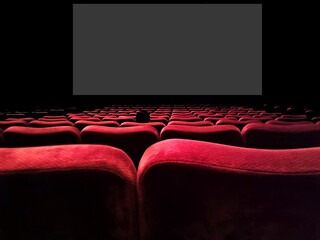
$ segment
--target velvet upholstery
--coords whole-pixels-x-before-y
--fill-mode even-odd
[[[3,136],[6,144],[9,147],[22,147],[41,146],[48,145],[69,144],[77,144],[81,143],[80,135],[80,131],[76,128],[71,126],[58,126],[38,128],[32,127],[13,126],[8,128],[3,132]]]
[[[108,145],[119,148],[126,152],[132,160],[135,166],[138,167],[139,162],[142,155],[147,148],[158,141],[159,141],[159,133],[154,127],[148,126],[121,127],[120,128],[101,126],[95,126],[91,125],[84,128],[81,132],[81,138],[83,143],[92,144],[103,144]]]
[[[136,171],[130,159],[122,150],[111,147],[100,145],[67,145],[21,148],[0,148],[0,239],[7,240],[15,239],[38,240],[129,240],[137,240],[136,191],[135,183]]]
[[[151,117],[150,115],[150,122],[162,122],[167,125],[169,120],[165,117]]]
[[[266,124],[282,125],[290,125],[305,124],[313,124],[313,122],[311,121],[285,121],[281,120],[283,121],[275,120],[269,120],[271,121],[267,121]]]
[[[240,131],[238,128],[232,125],[214,126],[204,126],[198,127],[200,126],[176,125],[169,125],[162,129],[160,136],[161,140],[173,138],[189,139],[205,141],[225,144],[238,146],[242,146],[242,139]]]
[[[219,117],[208,117],[203,120],[206,122],[213,122],[211,123],[216,124],[216,122],[222,119],[229,119],[230,121],[230,117],[226,118],[225,117],[221,117],[217,116]],[[231,120],[237,120],[237,119],[236,117],[232,117]]]
[[[250,120],[246,120],[242,121],[238,120],[234,120],[225,118],[224,119],[218,120],[216,123],[216,125],[233,125],[239,128],[240,130],[248,124],[253,123],[261,123],[262,121],[254,119]]]
[[[71,126],[75,125],[71,122],[67,120],[61,121],[54,121],[52,118],[52,121],[46,121],[36,120],[29,122],[28,127],[44,127],[61,126]]]
[[[71,117],[69,120],[75,123],[75,122],[80,120],[95,121],[101,121],[100,118],[96,118],[87,116],[74,116],[76,117]]]
[[[281,115],[280,117],[276,118],[276,120],[281,121],[290,121],[294,122],[299,121],[306,121],[307,119],[307,115]]]
[[[186,121],[171,121],[167,124],[170,125],[182,125],[197,126],[213,126],[214,124],[212,122],[208,121],[198,121],[194,122]]]
[[[49,116],[43,116],[43,118],[50,119],[66,119],[68,118],[64,115],[59,115],[53,116],[47,115]]]
[[[298,148],[313,147],[320,146],[320,126],[313,124],[304,124],[284,125],[264,124],[254,123],[248,125],[242,129],[241,134],[243,138],[245,146],[254,148],[275,149]]]
[[[135,117],[131,116],[117,116],[119,117],[113,120],[116,121],[121,125],[121,123],[126,122],[133,122],[135,121]]]
[[[26,126],[29,124],[26,121],[22,120],[13,120],[9,121],[0,121],[0,129],[4,130],[9,127],[14,126]]]
[[[123,122],[120,126],[120,127],[124,127],[141,126],[151,126],[155,128],[159,133],[159,135],[161,131],[166,125],[162,122],[149,122],[145,123],[135,122]]]
[[[101,122],[94,121],[80,120],[75,122],[74,126],[80,130],[80,131],[87,126],[92,125],[108,126],[111,127],[119,127],[119,123],[115,121],[99,121]]]
[[[318,240],[320,235],[320,147],[314,148],[282,150],[272,150],[245,148],[191,140],[169,139],[155,144],[146,150],[139,165],[137,179],[140,240],[254,240]]]
[[[30,122],[36,119],[32,118],[33,117],[24,117],[22,118],[8,118],[4,119],[7,121],[11,121],[22,120],[28,122]]]
[[[191,117],[185,116],[181,115],[183,116],[173,116],[168,120],[173,121],[191,121],[189,122],[197,121],[201,121],[202,119],[198,117],[190,116]]]
[[[44,122],[54,122],[63,121],[63,122],[67,120],[70,121],[66,118],[38,118],[37,120]]]

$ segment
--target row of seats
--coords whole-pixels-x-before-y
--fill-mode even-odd
[[[51,240],[55,239],[74,240],[100,240],[104,239],[117,240],[201,240],[229,240],[233,239],[264,240],[318,240],[320,235],[320,147],[297,149],[273,150],[246,148],[194,140],[176,139],[168,139],[154,144],[146,150],[136,171],[129,156],[122,150],[109,146],[91,144],[64,145],[21,148],[0,148],[0,239],[16,239]]]
[[[65,144],[103,144],[113,146],[124,150],[131,158],[137,167],[140,159],[146,149],[153,144],[161,140],[176,138],[185,139],[191,139],[237,146],[243,146],[252,148],[279,149],[302,148],[320,146],[320,125],[312,124],[280,125],[257,123],[252,123],[248,124],[240,131],[236,126],[230,125],[204,126],[195,126],[175,124],[171,124],[162,128],[160,135],[157,129],[147,124],[140,123],[141,126],[119,127],[114,127],[91,125],[84,128],[80,131],[76,128],[72,126],[62,126],[38,128],[33,127],[15,126],[10,127],[5,130],[0,132],[0,146],[5,147],[24,147],[50,145]]]
[[[197,120],[182,118],[177,119],[170,121],[164,118],[162,119],[156,118],[146,124],[154,127],[160,132],[164,126],[173,124],[176,125],[183,125],[206,126],[221,125],[233,125],[240,129],[240,130],[248,124],[253,123],[260,123],[282,125],[305,124],[320,124],[320,120],[314,123],[312,121],[298,120],[291,121],[277,120],[256,119],[236,120],[228,118],[213,118],[208,117],[203,120]],[[20,126],[39,127],[62,126],[73,126],[81,130],[85,127],[91,125],[98,125],[114,127],[125,127],[130,126],[147,125],[143,123],[136,122],[132,119],[129,121],[121,119],[120,123],[116,120],[101,121],[99,120],[88,120],[88,118],[83,118],[82,120],[78,120],[73,123],[67,119],[53,119],[33,120],[29,122],[25,120],[10,120],[0,121],[0,128],[4,130],[11,126]]]
[[[250,120],[259,120],[265,122],[269,120],[292,121],[301,121],[306,120],[315,122],[319,121],[319,117],[314,117],[310,118],[306,115],[284,115],[280,113],[276,114],[277,113],[255,112],[229,112],[225,113],[217,112],[210,112],[202,113],[204,112],[191,111],[187,110],[182,112],[175,112],[167,111],[155,112],[149,111],[151,119],[155,120],[159,118],[164,118],[168,121],[182,120],[191,121],[199,121],[203,120],[212,121],[216,121],[222,118],[225,118],[231,120],[239,120],[243,121]],[[136,117],[136,112],[126,113],[114,113],[110,112],[104,113],[96,113],[89,112],[84,113],[56,116],[50,116],[50,115],[37,118],[29,117],[26,116],[22,117],[10,117],[8,116],[2,119],[5,120],[24,120],[30,122],[34,120],[48,121],[57,120],[55,121],[70,120],[71,122],[75,122],[79,120],[104,121],[116,121],[121,124],[122,122],[129,121],[134,121],[135,115]]]
[[[307,108],[303,111],[298,112],[292,111],[267,112],[266,110],[255,110],[254,108],[250,108],[231,106],[227,107],[223,106],[218,106],[207,104],[203,104],[201,105],[164,105],[139,107],[137,106],[127,106],[123,105],[107,107],[93,110],[87,110],[77,113],[73,111],[69,112],[70,109],[50,109],[50,111],[13,112],[5,112],[0,115],[0,120],[5,118],[8,119],[24,119],[30,121],[34,118],[42,119],[49,116],[58,117],[63,117],[67,116],[75,121],[80,118],[86,117],[95,120],[101,119],[108,120],[118,119],[120,122],[122,117],[127,121],[131,121],[137,110],[144,110],[150,113],[151,118],[163,117],[165,114],[169,119],[171,116],[174,121],[176,117],[181,118],[181,114],[185,118],[192,118],[196,120],[203,119],[207,117],[227,117],[231,119],[237,118],[250,119],[254,118],[263,119],[265,122],[268,118],[276,119],[274,118],[293,120],[298,120],[297,117],[301,119],[306,119],[315,121],[319,119],[319,111],[312,110]],[[294,114],[295,119],[291,118]],[[56,114],[60,112],[60,116]]]

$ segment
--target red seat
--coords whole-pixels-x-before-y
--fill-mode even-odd
[[[49,121],[33,120],[35,121],[31,121],[28,125],[30,127],[44,127],[61,126],[73,126],[73,123],[67,120],[61,121]]]
[[[81,132],[81,138],[83,143],[92,144],[103,144],[113,146],[121,149],[127,153],[137,168],[141,157],[144,151],[150,146],[159,140],[159,135],[158,131],[154,128],[150,126],[143,126],[125,127],[117,128],[113,127],[97,126],[86,126]]]
[[[43,121],[47,122],[51,122],[64,121],[62,122],[66,121],[70,121],[68,119],[64,118],[38,118],[37,120],[41,121],[45,122]]]
[[[76,144],[81,143],[79,130],[77,128],[70,126],[61,126],[45,127],[39,128],[31,127],[13,126],[6,129],[3,133],[3,135],[6,145],[10,147],[20,147],[41,146],[48,145],[69,144]]]
[[[202,121],[202,119],[198,117],[193,117],[195,116],[191,117],[176,116],[172,116],[169,121],[188,121],[192,122],[195,121]]]
[[[124,122],[133,122],[135,121],[135,117],[133,116],[120,116],[116,119],[113,120],[116,121],[120,124]]]
[[[22,118],[8,118],[4,119],[7,121],[11,121],[22,120],[28,122],[30,122],[36,119],[32,118],[33,117],[24,117]]]
[[[160,136],[161,140],[176,138],[189,139],[205,141],[226,144],[240,146],[242,145],[242,140],[241,136],[240,131],[237,127],[231,125],[217,126],[206,126],[198,127],[200,126],[177,125],[169,125],[162,129]]]
[[[245,148],[191,140],[172,139],[157,143],[147,149],[140,162],[137,179],[140,240],[187,239],[201,239],[206,240],[219,239],[264,239],[281,240],[285,239],[296,240],[318,240],[320,232],[320,148],[280,150],[269,150]]]
[[[50,119],[67,119],[67,117],[63,115],[51,116],[47,115],[49,116],[43,116],[43,118]]]
[[[150,117],[150,122],[161,122],[167,125],[168,123],[168,119],[165,117]]]
[[[309,121],[282,121],[274,120],[270,120],[266,122],[266,124],[281,125],[291,125],[306,124],[314,124],[313,122]]]
[[[0,121],[0,129],[4,130],[9,127],[14,126],[26,126],[29,124],[26,121],[22,120],[13,120],[9,121]]]
[[[307,119],[307,115],[283,115],[279,117],[274,120],[283,121],[290,121],[294,122],[299,121],[306,121]]]
[[[82,116],[74,116],[76,117],[71,117],[70,120],[71,121],[75,123],[75,122],[80,120],[93,121],[101,121],[101,120],[100,118],[96,118],[87,116],[88,117]]]
[[[106,126],[113,127],[118,127],[120,126],[118,122],[114,121],[90,121],[84,120],[80,120],[75,122],[74,126],[80,130],[80,131],[87,126],[92,125]]]
[[[313,124],[304,124],[284,125],[264,124],[255,123],[249,124],[243,128],[241,133],[244,141],[245,146],[250,147],[256,148],[277,149],[302,148],[320,146],[320,126]]]
[[[141,126],[151,126],[155,128],[159,133],[159,135],[161,131],[166,125],[164,123],[160,122],[150,122],[146,123],[134,122],[125,122],[121,124],[120,127],[124,127]]]
[[[261,123],[261,121],[259,120],[248,120],[240,121],[238,120],[226,119],[227,118],[219,120],[216,123],[216,125],[233,125],[239,128],[240,130],[248,124],[251,123]]]
[[[31,239],[35,240],[54,239],[115,239],[119,240],[132,239],[137,240],[136,193],[136,171],[129,157],[122,151],[113,147],[98,145],[60,145],[54,146],[19,148],[12,148],[0,149],[0,230],[1,239]]]
[[[268,116],[263,116],[259,115],[257,116],[253,116],[253,119],[256,119],[262,121],[264,123],[268,121],[272,120],[275,118]]]
[[[204,119],[204,121],[209,122],[213,122],[211,123],[216,124],[216,122],[222,119],[234,120],[238,120],[237,119],[236,117],[208,117]]]
[[[119,118],[116,116],[105,116],[107,117],[103,117],[102,120],[105,121],[114,121]]]
[[[170,125],[181,125],[196,126],[212,126],[215,125],[211,122],[207,121],[198,121],[194,122],[184,121],[171,121],[167,124]]]

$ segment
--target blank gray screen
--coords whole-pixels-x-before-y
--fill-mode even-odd
[[[73,95],[262,95],[262,4],[73,4]]]

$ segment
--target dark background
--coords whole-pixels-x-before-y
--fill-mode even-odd
[[[4,19],[2,32],[3,44],[3,64],[1,83],[0,104],[1,108],[10,107],[24,107],[43,106],[58,107],[88,104],[95,104],[99,106],[124,103],[128,104],[179,103],[242,103],[251,104],[262,103],[299,104],[318,105],[319,97],[318,75],[316,71],[316,34],[318,28],[315,21],[316,17],[316,6],[310,1],[293,2],[263,1],[207,1],[202,3],[263,3],[263,96],[127,96],[72,96],[72,3],[114,3],[105,1],[86,2],[78,1],[57,1],[39,2],[33,1],[31,2],[16,2],[4,5],[2,9]],[[181,3],[201,3],[201,1],[181,1]],[[166,3],[165,1],[152,3]],[[180,3],[178,0],[173,3]]]

